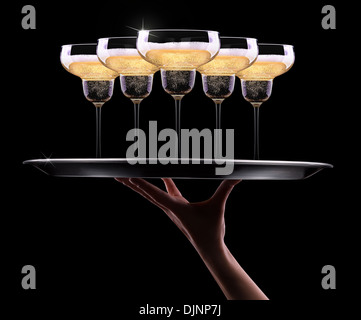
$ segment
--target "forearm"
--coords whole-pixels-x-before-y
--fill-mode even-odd
[[[224,243],[223,243],[212,250],[201,250],[197,249],[199,254],[216,281],[228,300],[268,300],[267,296],[259,288],[237,262]]]

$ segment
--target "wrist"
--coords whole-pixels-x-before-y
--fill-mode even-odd
[[[220,241],[217,241],[213,243],[208,243],[204,245],[195,245],[196,250],[204,261],[211,261],[215,259],[219,260],[219,259],[226,257],[228,251],[229,252],[227,247],[223,240]]]

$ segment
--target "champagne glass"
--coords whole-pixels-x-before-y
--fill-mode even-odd
[[[288,71],[293,65],[295,58],[293,45],[273,44],[262,43],[258,44],[259,52],[257,59],[252,66],[238,73],[237,75],[241,80],[242,93],[245,100],[252,104],[254,111],[254,159],[259,161],[259,110],[262,103],[268,100],[272,92],[273,80],[276,77]]]
[[[203,89],[206,95],[214,101],[216,109],[216,127],[215,150],[215,156],[221,156],[221,138],[220,134],[221,124],[221,106],[224,99],[230,96],[234,90],[235,74],[251,66],[256,59],[258,54],[257,40],[253,38],[233,37],[227,37],[221,36],[220,38],[221,44],[219,53],[213,60],[201,66],[197,70],[202,74],[202,79]]]
[[[96,157],[101,158],[101,110],[104,103],[112,98],[114,84],[114,80],[118,75],[117,73],[103,66],[98,59],[96,52],[97,44],[93,43],[88,43],[86,44],[77,44],[63,45],[61,49],[60,59],[63,66],[67,71],[81,78],[82,80],[83,92],[87,100],[91,101],[94,104],[96,112]]]
[[[161,74],[162,85],[165,91],[173,97],[175,102],[175,127],[178,137],[178,157],[181,157],[181,120],[180,116],[181,108],[181,99],[193,89],[196,73],[196,69],[202,65],[212,60],[217,54],[220,48],[220,42],[218,32],[214,31],[178,29],[159,29],[157,30],[142,30],[138,32],[137,48],[142,57],[147,61],[159,67]]]
[[[137,131],[139,128],[139,111],[141,101],[149,95],[152,89],[153,77],[154,73],[158,71],[158,67],[144,60],[139,54],[136,48],[136,36],[104,38],[98,39],[97,53],[99,60],[108,68],[116,72],[120,75],[121,90],[126,97],[130,98],[134,105],[134,127]],[[140,153],[139,143],[136,143],[136,148]]]

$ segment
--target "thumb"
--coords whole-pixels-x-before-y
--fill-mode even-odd
[[[223,204],[225,204],[226,200],[227,200],[229,195],[233,189],[235,185],[242,181],[240,180],[224,180],[219,186],[213,195],[211,199]]]

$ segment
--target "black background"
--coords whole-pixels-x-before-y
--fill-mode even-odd
[[[350,155],[347,103],[353,97],[347,83],[341,80],[349,48],[345,35],[348,11],[335,1],[289,2],[213,1],[156,1],[46,2],[33,1],[37,17],[36,30],[22,30],[21,25],[21,8],[28,3],[15,2],[7,7],[5,14],[11,22],[6,26],[2,54],[6,77],[2,93],[2,141],[4,153],[2,157],[3,179],[2,205],[4,261],[7,294],[20,310],[36,317],[64,313],[92,314],[96,311],[127,315],[130,319],[138,317],[139,306],[149,303],[154,305],[180,306],[184,303],[222,303],[225,319],[246,315],[263,316],[270,311],[279,316],[314,310],[321,313],[334,310],[344,293],[346,267],[345,240],[343,219],[352,214],[350,199],[353,193],[347,180],[345,155]],[[235,188],[228,201],[226,211],[226,243],[240,264],[271,300],[267,303],[227,302],[222,293],[193,248],[163,212],[127,188],[111,179],[71,179],[49,177],[31,167],[21,165],[22,161],[35,158],[94,157],[95,109],[83,96],[80,79],[65,71],[59,61],[60,46],[64,44],[94,42],[100,37],[134,35],[142,25],[146,28],[187,28],[217,30],[221,35],[255,37],[261,42],[293,44],[295,48],[296,61],[290,71],[275,80],[272,96],[261,108],[261,159],[328,162],[335,166],[303,181],[244,181]],[[133,109],[131,101],[123,96],[117,78],[113,98],[103,106],[103,157],[124,157],[128,145],[125,140],[126,132],[133,127]],[[235,157],[252,158],[252,107],[243,99],[238,81],[234,93],[223,103],[223,127],[235,128]],[[182,128],[214,128],[214,104],[203,93],[199,74],[194,89],[182,101]],[[158,120],[158,129],[174,127],[174,104],[171,97],[164,92],[157,72],[151,95],[141,103],[141,126],[146,129],[150,120]],[[178,180],[177,184],[185,197],[191,201],[201,201],[212,195],[220,181]],[[337,289],[325,291],[321,286],[321,267],[327,264],[335,265],[337,272]],[[337,30],[323,30],[321,26],[321,8],[332,3],[337,9]],[[23,290],[21,286],[21,267],[27,264],[35,266],[37,273],[37,290]]]

